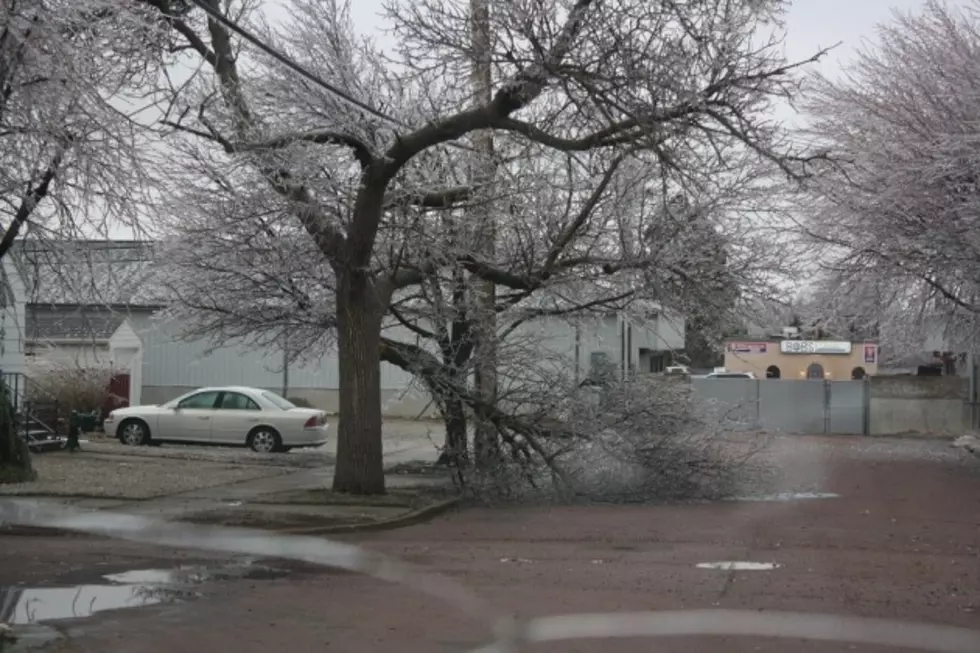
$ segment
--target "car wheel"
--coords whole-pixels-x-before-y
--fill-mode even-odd
[[[117,432],[118,438],[122,444],[133,446],[138,446],[150,444],[150,435],[148,426],[140,420],[134,419],[122,421]]]
[[[255,452],[262,453],[268,453],[279,452],[283,449],[281,437],[278,432],[270,427],[261,426],[263,427],[257,427],[250,432],[247,438],[246,445]]]

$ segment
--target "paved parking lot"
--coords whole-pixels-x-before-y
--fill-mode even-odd
[[[413,528],[344,538],[400,558],[461,583],[504,613],[532,616],[573,612],[721,608],[750,609],[759,614],[782,610],[878,617],[980,628],[980,466],[977,459],[942,442],[803,437],[778,439],[768,454],[783,472],[779,489],[790,494],[752,500],[693,505],[540,507],[467,510]],[[488,640],[488,624],[456,613],[459,601],[446,605],[406,588],[350,574],[321,573],[260,582],[226,582],[207,587],[203,598],[191,603],[113,613],[68,627],[73,639],[59,644],[58,651],[208,652],[225,648],[261,652],[272,648],[403,653],[470,650]],[[670,638],[655,643],[626,639],[534,647],[527,650],[563,652],[713,651],[756,652],[896,651],[896,647],[750,638]],[[769,572],[698,568],[699,564],[726,560],[774,564]],[[821,499],[792,498],[800,489],[837,495]],[[57,552],[59,564],[71,564],[73,553],[62,545]]]

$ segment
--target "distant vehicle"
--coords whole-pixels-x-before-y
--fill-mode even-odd
[[[316,447],[327,443],[327,416],[325,412],[310,408],[300,408],[273,392],[249,387],[230,386],[200,388],[163,404],[123,408],[112,411],[103,422],[105,432],[116,437],[125,445],[148,445],[166,442],[245,446],[259,453],[285,452],[297,447]]]
[[[743,378],[754,379],[756,378],[754,374],[750,372],[743,372],[717,371],[709,374],[704,377],[709,379],[718,378]]]
[[[667,366],[664,371],[665,375],[671,376],[680,375],[690,375],[691,373],[690,368],[684,365],[674,365],[670,366]]]

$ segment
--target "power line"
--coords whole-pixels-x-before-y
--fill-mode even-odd
[[[409,128],[407,125],[391,117],[324,80],[320,77],[267,44],[209,5],[207,0],[190,0],[198,7],[222,25],[303,77],[318,85],[350,105],[366,112],[382,120],[391,126],[401,128]]]
[[[207,4],[207,0],[191,0],[192,3],[201,9],[220,24],[238,35],[292,70],[331,93],[349,105],[364,111],[380,119],[392,127],[411,130],[411,126],[390,116],[362,101],[355,98],[345,91],[331,84],[255,36],[221,13]],[[449,142],[449,146],[456,149],[471,152],[475,151],[472,147],[460,142]]]

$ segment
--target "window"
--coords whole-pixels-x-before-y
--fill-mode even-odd
[[[209,409],[214,408],[215,403],[219,394],[218,392],[203,392],[187,397],[178,404],[178,408],[183,409]]]
[[[256,404],[254,400],[243,394],[232,392],[225,392],[218,407],[221,409],[232,410],[260,410],[260,407]]]
[[[261,394],[266,400],[283,410],[289,410],[297,407],[294,404],[274,393],[266,391]]]

